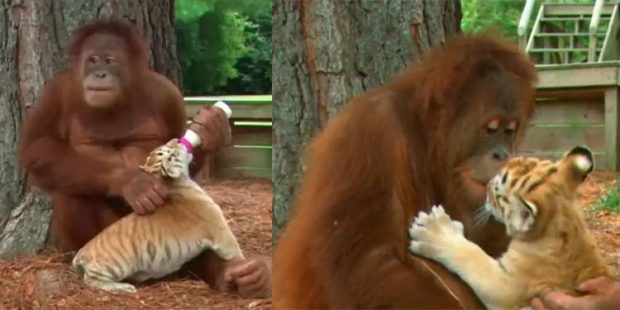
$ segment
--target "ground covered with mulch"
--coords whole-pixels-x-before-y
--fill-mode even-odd
[[[597,203],[600,198],[605,195],[611,182],[620,178],[620,174],[607,172],[594,172],[580,188],[579,192],[584,210],[586,220],[590,229],[593,233],[597,242],[609,264],[614,268],[616,277],[620,277],[620,214],[614,213],[608,211],[597,209]]]
[[[0,260],[0,310],[9,309],[121,309],[125,310],[142,309],[271,309],[270,299],[243,299],[229,293],[219,292],[211,289],[202,281],[190,279],[171,279],[137,286],[138,294],[109,293],[85,287],[76,274],[59,254],[47,253],[35,257],[23,258],[8,262]],[[272,184],[270,180],[254,179],[256,180],[216,180],[205,183],[206,190],[222,208],[246,255],[272,255],[272,219]]]

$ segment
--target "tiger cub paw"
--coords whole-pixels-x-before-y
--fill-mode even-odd
[[[137,291],[135,286],[129,283],[119,282],[113,281],[112,279],[101,274],[93,274],[92,270],[87,270],[84,276],[84,281],[87,286],[98,289],[111,292],[117,292],[136,293]]]
[[[128,293],[137,293],[137,290],[135,286],[131,284],[127,283],[114,283],[109,291],[123,292]]]
[[[447,251],[456,250],[457,246],[467,239],[464,238],[464,231],[462,223],[450,219],[441,205],[437,206],[433,206],[430,213],[421,211],[409,228],[409,235],[411,239],[409,246],[409,250],[413,253],[435,260],[439,260],[444,257]]]

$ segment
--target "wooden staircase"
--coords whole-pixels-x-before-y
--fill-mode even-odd
[[[543,1],[540,7],[526,44],[528,22],[534,5],[535,0],[527,0],[519,25],[518,31],[520,43],[531,56],[536,64],[559,64],[600,62],[619,59],[620,14],[619,10],[620,5],[619,1],[611,1],[597,0],[589,4],[562,3]]]
[[[531,16],[535,11],[534,6],[541,0],[527,0],[518,25],[519,43],[522,49],[530,55],[536,66],[538,77],[535,114],[529,124],[524,141],[519,147],[519,154],[552,159],[558,159],[569,149],[577,145],[587,145],[593,152],[596,158],[595,168],[603,170],[620,171],[620,14],[619,10],[620,0],[591,0],[589,4],[573,3],[543,0],[535,17]]]

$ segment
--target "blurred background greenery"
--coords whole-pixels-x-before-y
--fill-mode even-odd
[[[461,27],[463,32],[468,33],[477,33],[483,30],[490,30],[499,33],[504,37],[517,43],[517,27],[521,13],[525,4],[525,0],[461,0],[462,10],[462,16]],[[536,2],[535,8],[539,7],[539,1]]]
[[[176,27],[179,56],[182,70],[184,91],[186,95],[259,94],[271,94],[272,17],[271,0],[176,0]],[[484,30],[494,31],[517,43],[517,25],[526,0],[461,0],[463,17],[461,24],[463,33],[477,33]],[[594,0],[565,0],[574,3],[592,3]],[[536,0],[534,15],[542,0]]]
[[[176,0],[176,24],[177,46],[182,72],[184,92],[185,96],[236,94],[271,94],[271,61],[272,49],[271,40],[272,24],[271,0]]]

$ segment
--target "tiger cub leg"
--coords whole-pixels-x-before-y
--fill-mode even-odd
[[[85,284],[89,286],[107,291],[121,291],[131,293],[136,293],[136,289],[134,285],[128,283],[118,282],[115,280],[117,276],[106,270],[99,270],[99,268],[91,268],[80,265],[84,272],[84,280]]]
[[[216,232],[220,235],[213,240],[215,241],[211,248],[220,257],[225,260],[239,259],[243,259],[244,257],[243,253],[237,240],[230,229],[231,228],[226,227],[226,229],[222,231]]]
[[[487,255],[479,246],[465,238],[463,232],[463,226],[460,222],[452,221],[441,206],[433,208],[430,214],[421,211],[411,226],[409,232],[411,240],[409,248],[412,253],[420,255],[438,262],[461,277],[474,291],[488,309],[504,309],[518,307],[523,291],[518,284],[511,280],[506,270],[500,265],[499,261]],[[504,289],[511,286],[510,290]]]
[[[232,231],[228,225],[224,216],[220,208],[214,203],[209,206],[209,217],[213,222],[209,223],[209,225],[205,225],[207,238],[206,242],[208,248],[212,250],[220,257],[225,260],[240,259],[245,258],[238,242]]]

